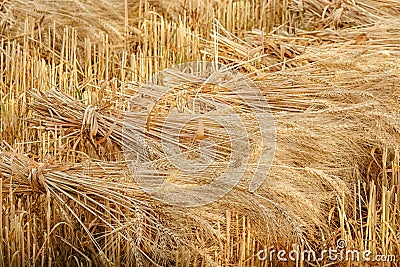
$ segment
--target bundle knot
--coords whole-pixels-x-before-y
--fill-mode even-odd
[[[97,118],[97,107],[93,107],[90,105],[86,107],[83,117],[82,125],[81,130],[82,134],[85,130],[88,130],[90,138],[93,139],[93,138],[97,133],[99,128]]]
[[[42,163],[38,163],[38,166],[33,167],[30,172],[29,176],[29,180],[31,184],[33,190],[36,191],[42,192],[46,192],[46,187],[44,173],[47,166],[47,164]]]

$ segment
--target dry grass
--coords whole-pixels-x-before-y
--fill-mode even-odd
[[[351,248],[400,257],[400,202],[399,153],[400,133],[399,106],[400,36],[399,5],[397,1],[223,1],[117,1],[92,3],[78,0],[69,2],[25,1],[1,1],[0,6],[0,96],[1,100],[0,129],[2,142],[0,153],[1,216],[0,249],[1,266],[41,265],[72,266],[221,266],[275,266],[282,263],[260,262],[255,255],[266,246],[276,249],[290,249],[294,246],[318,250],[334,246],[338,237],[347,240]],[[175,64],[196,60],[214,60],[234,66],[257,84],[269,101],[277,129],[276,155],[268,178],[254,194],[248,193],[248,184],[244,181],[222,199],[205,206],[194,208],[177,208],[160,203],[144,193],[129,177],[121,149],[123,118],[131,97],[152,74]],[[334,263],[364,266],[366,263]],[[298,262],[299,267],[310,263]]]

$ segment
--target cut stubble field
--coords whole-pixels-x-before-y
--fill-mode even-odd
[[[329,266],[397,266],[400,259],[400,82],[400,4],[396,1],[326,1],[255,0],[99,1],[4,1],[0,1],[0,119],[0,183],[1,197],[0,266]],[[173,142],[183,147],[182,153],[190,160],[199,159],[203,141],[210,139],[217,149],[214,169],[186,174],[165,158],[161,141],[164,135],[162,122],[174,108],[185,114],[199,110],[210,112],[213,101],[229,105],[242,120],[246,129],[252,129],[255,116],[247,104],[233,96],[228,89],[214,85],[195,91],[188,87],[199,83],[185,76],[190,84],[164,95],[155,106],[148,106],[153,96],[143,94],[143,88],[159,90],[158,86],[147,84],[153,75],[176,65],[190,62],[216,62],[230,67],[250,80],[266,100],[274,121],[275,137],[274,157],[264,182],[253,192],[249,191],[250,177],[257,169],[262,134],[249,131],[247,174],[225,195],[205,205],[187,207],[165,203],[147,193],[132,176],[132,168],[127,167],[124,140],[136,140],[124,127],[126,115],[133,111],[149,111],[143,134],[159,175],[174,184],[205,185],[225,171],[234,148],[223,141],[229,131],[220,128],[214,120],[204,120],[188,123]],[[289,251],[322,252],[341,248],[349,251],[372,252],[368,259],[324,257],[319,261],[301,257],[290,259]],[[208,100],[195,108],[196,97]],[[367,261],[380,258],[392,261]],[[152,180],[154,173],[144,173]],[[279,251],[288,252],[279,258]]]

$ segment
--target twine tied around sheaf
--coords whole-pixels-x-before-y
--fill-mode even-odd
[[[44,173],[47,166],[47,164],[43,163],[37,163],[37,166],[31,168],[28,178],[28,179],[30,182],[32,189],[35,191],[44,192],[42,193],[46,192],[46,180],[44,176]]]
[[[88,130],[89,136],[93,142],[93,138],[97,133],[99,128],[98,124],[97,115],[97,107],[93,107],[90,105],[86,107],[83,118],[81,129],[81,133],[82,133],[86,130]]]
[[[101,116],[100,117],[98,112],[98,107],[93,107],[90,105],[86,107],[86,108],[83,116],[81,130],[81,136],[86,131],[88,132],[90,140],[95,144],[100,144],[106,141],[106,139],[110,137],[111,134],[115,128],[117,124],[117,120],[115,120],[113,124],[101,139],[96,141],[94,137],[98,134],[99,130],[99,125],[98,120],[100,119],[101,122],[104,122],[104,120]]]

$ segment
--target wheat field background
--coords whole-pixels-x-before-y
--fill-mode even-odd
[[[0,0],[0,7],[0,136],[0,183],[1,197],[0,266],[370,266],[399,266],[399,262],[379,262],[324,260],[318,262],[301,259],[295,261],[259,260],[257,253],[265,248],[277,250],[311,249],[319,252],[337,245],[337,239],[346,240],[348,249],[369,250],[374,255],[395,255],[400,261],[400,154],[400,2],[396,0],[333,0],[239,0],[192,0],[90,1],[86,0],[56,1]],[[245,184],[240,184],[224,197],[208,205],[192,208],[174,207],[155,200],[142,191],[130,176],[124,160],[121,141],[125,136],[122,123],[131,98],[153,74],[174,65],[193,61],[214,61],[234,67],[253,81],[265,96],[272,111],[276,127],[276,150],[269,176],[255,193],[250,193]]]

